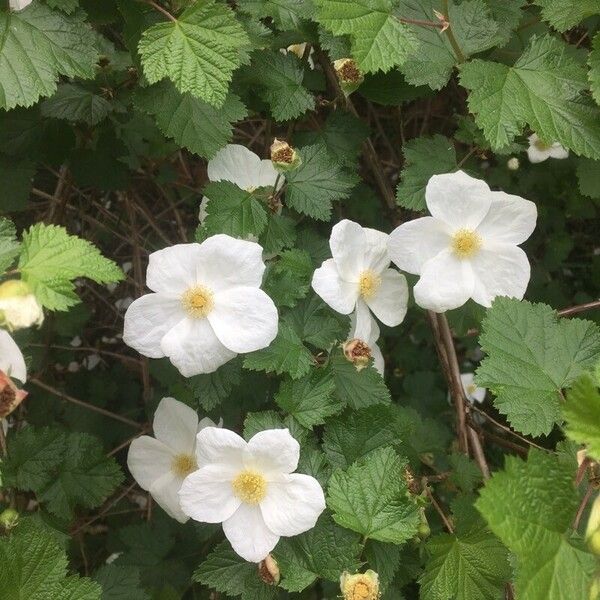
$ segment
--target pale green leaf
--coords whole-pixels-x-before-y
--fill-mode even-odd
[[[588,56],[589,74],[588,76],[590,81],[592,94],[596,102],[600,105],[600,33],[595,35],[592,44],[592,49]]]
[[[600,14],[600,0],[534,0],[534,4],[542,8],[542,17],[552,25],[556,29],[561,32],[565,31],[572,28],[589,16]]]
[[[20,245],[16,238],[16,230],[13,224],[9,219],[0,216],[0,274],[3,274],[6,269],[10,267],[18,254],[20,249]]]
[[[588,456],[596,460],[600,460],[600,394],[596,382],[590,374],[585,374],[574,383],[567,396],[567,400],[562,409],[563,416],[566,421],[565,430],[568,437],[580,444],[586,444]]]

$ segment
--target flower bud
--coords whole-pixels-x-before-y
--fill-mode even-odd
[[[8,280],[0,285],[0,324],[5,326],[10,330],[14,330],[29,327],[33,325],[41,325],[44,319],[43,311],[41,306],[36,299],[27,283],[20,280]]]
[[[585,539],[591,551],[596,555],[600,555],[600,493],[595,499],[591,509],[585,535]]]
[[[277,562],[270,553],[266,558],[259,563],[258,568],[259,576],[265,584],[276,586],[280,580],[280,571]]]
[[[592,582],[589,593],[588,599],[591,600],[600,600],[600,578],[596,577]]]
[[[379,583],[379,576],[374,570],[368,570],[363,574],[351,574],[346,571],[340,576],[340,585],[344,600],[376,600],[380,598]]]
[[[518,158],[516,157],[511,157],[507,162],[507,168],[512,171],[516,171],[518,170],[520,166],[520,162]]]
[[[360,371],[368,365],[372,355],[370,347],[363,341],[357,338],[349,340],[342,345],[343,352],[347,360],[353,363],[358,371]]]
[[[0,370],[0,419],[4,418],[14,411],[17,406],[26,398],[27,394],[25,391],[18,389],[10,377]]]
[[[19,513],[15,509],[11,508],[6,508],[0,515],[0,527],[6,530],[9,530],[13,528],[17,525],[19,518]]]
[[[297,168],[301,163],[301,158],[295,149],[289,145],[286,141],[275,138],[270,148],[271,160],[276,169],[280,171],[288,171]]]
[[[345,58],[334,61],[334,69],[343,92],[347,96],[353,92],[361,85],[364,80],[364,76],[360,70],[355,60],[349,58]]]

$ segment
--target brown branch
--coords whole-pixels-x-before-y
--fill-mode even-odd
[[[449,533],[454,534],[454,528],[449,518],[445,514],[441,507],[434,497],[432,492],[429,487],[425,487],[425,491],[433,506],[436,511],[440,516],[445,526]]]
[[[569,316],[590,310],[600,308],[600,300],[597,300],[574,306],[559,310],[558,313],[562,317]]]
[[[426,20],[413,19],[401,17],[396,17],[400,22],[406,24],[411,24],[419,26],[436,28],[437,29],[444,30],[445,24],[441,22],[430,21]]]
[[[580,504],[572,525],[573,530],[576,531],[579,527],[580,522],[585,509],[587,505],[594,490],[594,486],[590,484],[587,489],[585,494]]]
[[[165,9],[152,0],[143,0],[144,2],[165,16],[170,20],[173,22],[177,22],[177,19],[172,15]]]

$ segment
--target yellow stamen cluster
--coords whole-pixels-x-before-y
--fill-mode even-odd
[[[184,308],[190,317],[199,319],[207,316],[214,307],[213,292],[204,286],[197,286],[187,290],[183,295],[181,301]]]
[[[267,483],[263,475],[254,471],[247,470],[240,473],[236,476],[232,482],[232,486],[234,494],[245,503],[250,504],[256,504],[262,501],[266,495],[267,487]]]
[[[467,229],[460,229],[453,235],[452,242],[452,249],[455,255],[462,259],[471,257],[481,249],[482,242],[481,238],[475,231]]]
[[[341,589],[344,600],[376,600],[380,599],[379,582],[378,574],[370,570],[363,574],[356,574],[352,575],[346,572],[341,576]]]
[[[542,140],[539,139],[534,142],[534,146],[540,151],[546,151],[552,148],[552,144],[547,144],[542,141]]]
[[[470,384],[466,386],[466,390],[469,395],[472,395],[477,389],[477,385],[473,383]]]
[[[366,299],[373,297],[377,291],[381,283],[381,277],[372,271],[368,270],[361,273],[359,280],[359,291],[361,296]]]
[[[194,457],[190,455],[186,454],[179,454],[174,457],[172,464],[172,471],[179,477],[183,478],[190,474],[198,468],[197,463]]]

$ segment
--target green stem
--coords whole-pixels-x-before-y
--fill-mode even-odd
[[[450,23],[446,29],[445,32],[455,54],[458,63],[462,63],[466,61],[466,57],[456,39],[453,33],[451,24]],[[442,11],[449,24],[449,12],[448,0],[442,0]]]

